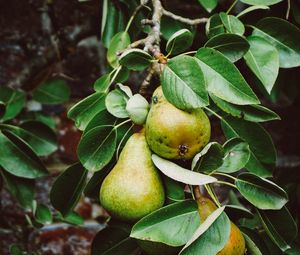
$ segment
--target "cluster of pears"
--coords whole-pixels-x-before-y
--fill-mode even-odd
[[[116,165],[103,181],[100,191],[100,201],[102,206],[115,218],[126,221],[135,222],[150,213],[162,207],[165,201],[165,195],[163,183],[159,174],[151,159],[152,151],[162,157],[169,159],[180,159],[187,160],[192,158],[209,142],[211,129],[209,120],[203,110],[197,109],[189,112],[180,110],[167,101],[163,94],[162,88],[158,87],[153,94],[151,107],[147,117],[145,126],[141,132],[133,134],[128,140],[123,149]],[[239,243],[241,249],[233,248],[240,251],[244,249],[242,243],[242,236],[237,227],[232,223],[232,232],[229,242]],[[229,251],[226,247],[218,254],[223,255],[242,255],[244,252],[231,252],[232,245],[230,245]],[[208,211],[204,208],[212,206],[202,206],[198,207],[201,220],[205,219],[202,212]],[[149,255],[154,250],[150,243]],[[172,249],[170,255],[175,255],[174,251]],[[215,208],[209,211],[210,214]],[[165,255],[170,253],[161,253]]]

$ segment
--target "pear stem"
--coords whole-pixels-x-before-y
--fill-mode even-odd
[[[196,199],[198,202],[202,197],[203,199],[203,195],[200,190],[200,186],[196,185],[198,186],[193,186],[193,192]]]

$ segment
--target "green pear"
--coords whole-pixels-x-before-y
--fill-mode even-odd
[[[209,119],[202,109],[196,109],[189,112],[181,110],[177,108],[166,100],[163,94],[162,88],[158,87],[153,94],[151,107],[146,120],[146,136],[150,149],[160,156],[169,159],[191,159],[196,154],[201,151],[210,140],[211,128]]]
[[[100,201],[102,206],[114,217],[121,220],[132,221],[136,221],[148,214],[162,207],[164,203],[165,197],[163,184],[159,174],[152,161],[151,156],[151,152],[147,144],[144,132],[133,134],[128,140],[121,153],[118,162],[112,170],[104,180],[100,190]]]

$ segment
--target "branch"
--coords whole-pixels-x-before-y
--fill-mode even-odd
[[[206,23],[208,20],[208,18],[191,19],[180,16],[168,11],[164,9],[163,10],[163,15],[167,16],[173,19],[189,25],[196,25]]]

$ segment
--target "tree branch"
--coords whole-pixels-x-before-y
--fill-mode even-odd
[[[180,16],[168,11],[164,9],[163,10],[163,15],[167,16],[173,19],[189,25],[196,25],[206,23],[208,20],[208,18],[191,19]]]

